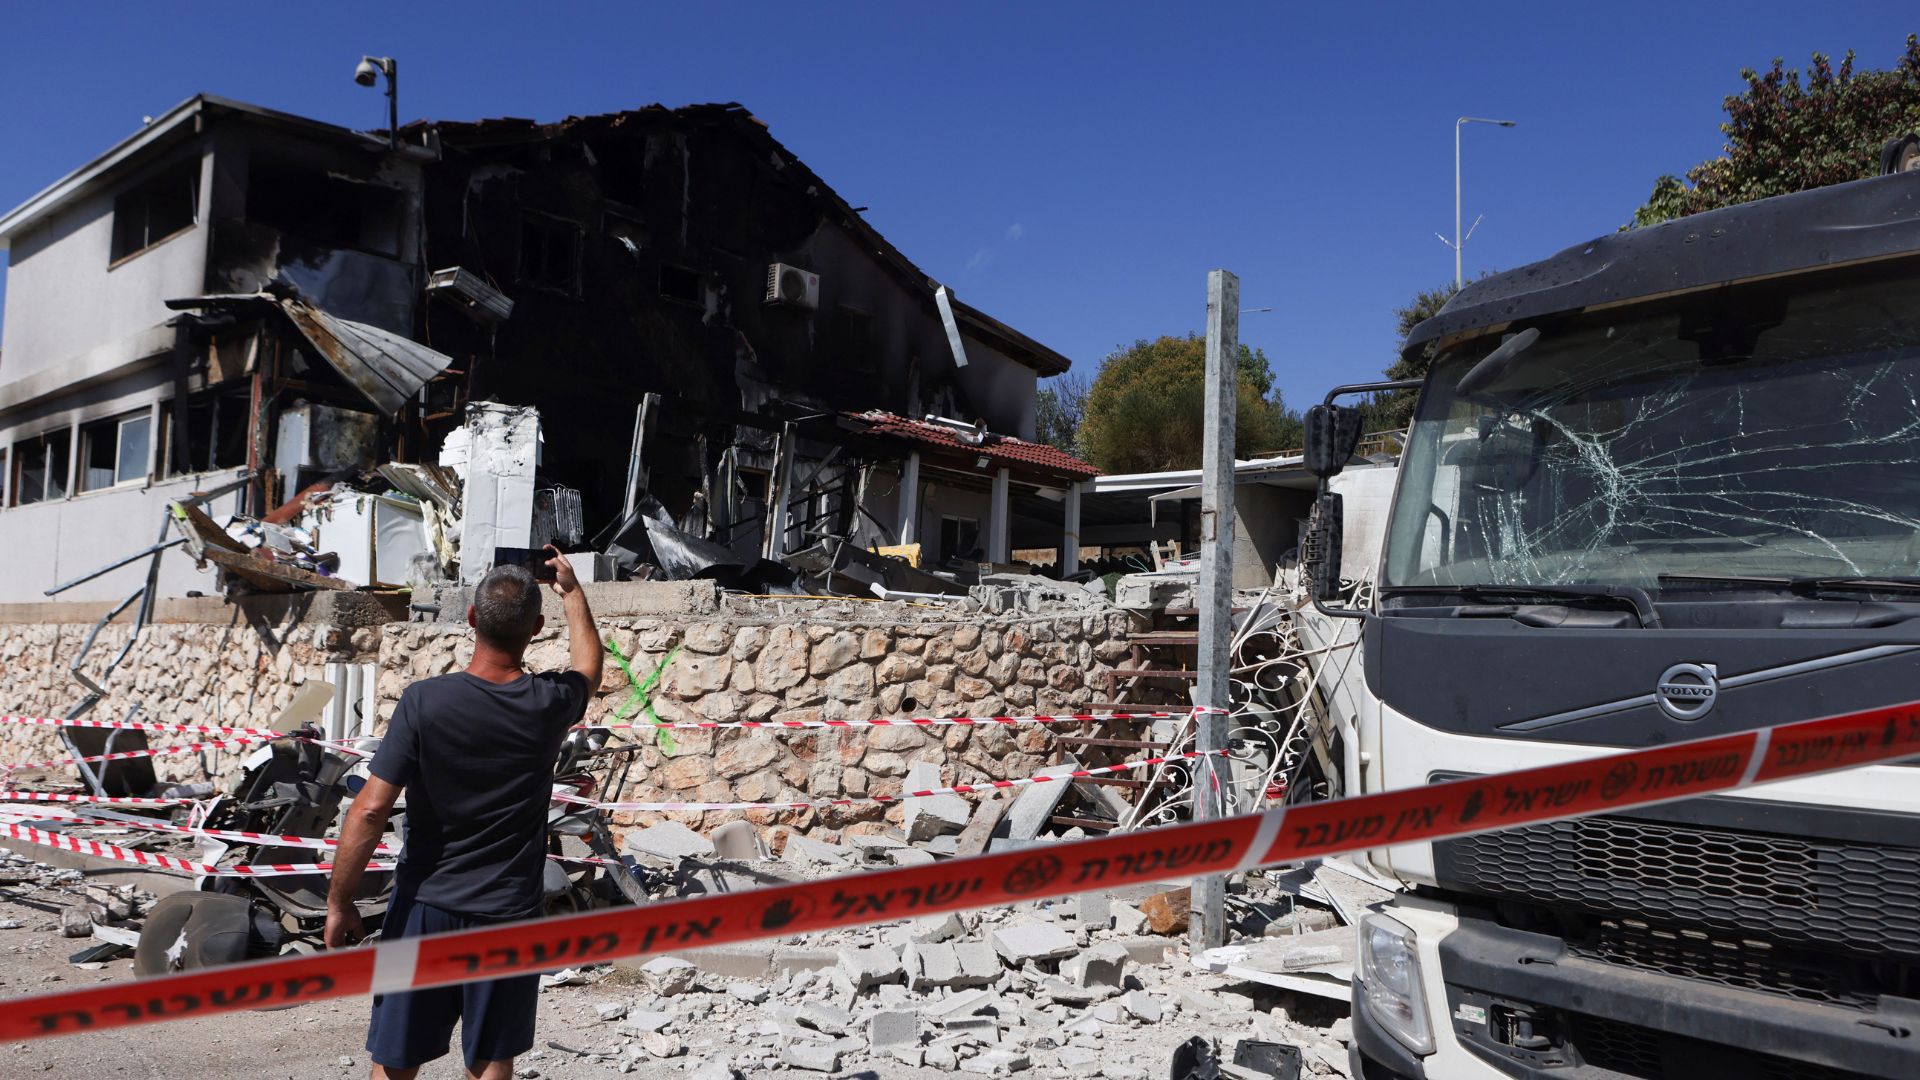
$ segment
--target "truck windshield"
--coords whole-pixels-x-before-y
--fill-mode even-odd
[[[1920,273],[1878,267],[1869,277],[1855,271],[1595,313],[1543,324],[1538,338],[1489,361],[1461,388],[1462,377],[1502,343],[1498,334],[1461,343],[1438,357],[1420,400],[1403,462],[1382,575],[1387,586],[1610,584],[1659,589],[1661,574],[1910,577],[1920,573]],[[1664,589],[1700,588],[1674,580]]]

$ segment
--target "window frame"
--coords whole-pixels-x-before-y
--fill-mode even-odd
[[[194,230],[200,224],[203,177],[202,157],[195,155],[156,170],[114,195],[110,226],[108,271],[112,270],[165,243]],[[121,250],[121,237],[123,202],[138,195],[148,195],[151,190],[183,178],[187,180],[191,207],[187,222],[159,236],[145,235],[141,246]]]
[[[522,208],[517,239],[515,278],[517,283],[573,298],[581,297],[583,273],[584,228],[579,222],[548,212]],[[570,239],[570,263],[568,281],[556,282],[529,273],[528,238],[530,230],[539,230],[545,236],[567,235]]]
[[[45,430],[23,438],[16,437],[9,446],[7,505],[11,508],[65,500],[71,498],[74,426],[69,425]],[[22,490],[22,463],[19,451],[22,446],[39,443],[45,448],[46,456],[43,460],[40,497],[24,502],[20,501]],[[60,491],[54,495],[47,495],[52,468],[60,456],[56,448],[55,436],[64,434],[66,438],[66,468],[59,477]]]
[[[133,487],[142,487],[150,485],[154,427],[152,420],[153,408],[149,407],[84,422],[79,425],[81,465],[75,475],[76,495]],[[95,439],[111,430],[114,449],[109,483],[91,487],[87,477],[92,468],[91,460]],[[130,478],[123,478],[123,472],[129,463],[125,460],[127,425],[136,423],[146,425],[146,441],[137,464],[138,473]]]
[[[947,527],[949,522],[971,525],[973,530],[973,542],[969,549],[980,549],[984,555],[985,549],[981,542],[982,534],[979,517],[941,513],[940,519],[941,559],[957,559],[965,557],[965,552],[958,550],[949,550],[947,540]],[[956,529],[956,541],[962,536],[961,530]],[[961,546],[956,542],[955,548]]]

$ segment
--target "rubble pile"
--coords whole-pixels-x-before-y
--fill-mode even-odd
[[[603,974],[585,993],[592,1011],[588,1027],[546,1043],[550,1052],[591,1059],[625,1074],[674,1064],[702,1080],[769,1072],[891,1075],[922,1068],[987,1076],[1038,1075],[1140,1080],[1165,1075],[1171,1048],[1192,1037],[1253,1038],[1301,1047],[1314,1076],[1345,1076],[1349,1027],[1341,1008],[1185,967],[1168,957],[1178,941],[1147,933],[1146,917],[1131,902],[1096,894],[1075,900],[1000,908],[804,938],[765,951],[725,950],[658,958]],[[766,974],[719,974],[748,964],[765,966]]]
[[[79,949],[69,957],[69,963],[80,970],[100,971],[109,961],[132,955],[139,936],[140,920],[155,906],[155,896],[131,885],[90,882],[80,869],[62,868],[30,859],[0,847],[0,896],[49,914],[46,922],[28,925],[15,918],[0,918],[0,930],[28,930],[57,935]]]

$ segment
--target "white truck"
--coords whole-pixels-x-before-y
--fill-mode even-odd
[[[1338,684],[1320,685],[1343,736],[1345,794],[1385,791],[1920,699],[1920,171],[1895,173],[1610,235],[1466,287],[1404,346],[1434,358],[1420,388],[1379,563],[1359,593],[1340,584],[1339,498],[1326,487],[1351,454],[1360,414],[1334,399],[1382,386],[1340,387],[1308,415],[1308,467],[1322,476],[1313,585],[1320,634],[1358,635],[1363,655]],[[1353,1072],[1364,1080],[1667,1080],[1920,1077],[1920,768],[1881,766],[1643,810],[1368,852],[1366,863],[1408,888],[1362,926],[1354,995]]]

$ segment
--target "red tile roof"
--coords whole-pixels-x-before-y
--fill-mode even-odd
[[[983,456],[996,463],[1013,469],[1040,470],[1079,479],[1089,478],[1101,474],[1096,467],[1050,445],[989,433],[980,445],[970,444],[958,430],[947,425],[917,420],[878,410],[846,414],[852,419],[866,424],[870,433],[898,438],[952,450],[960,454]]]

